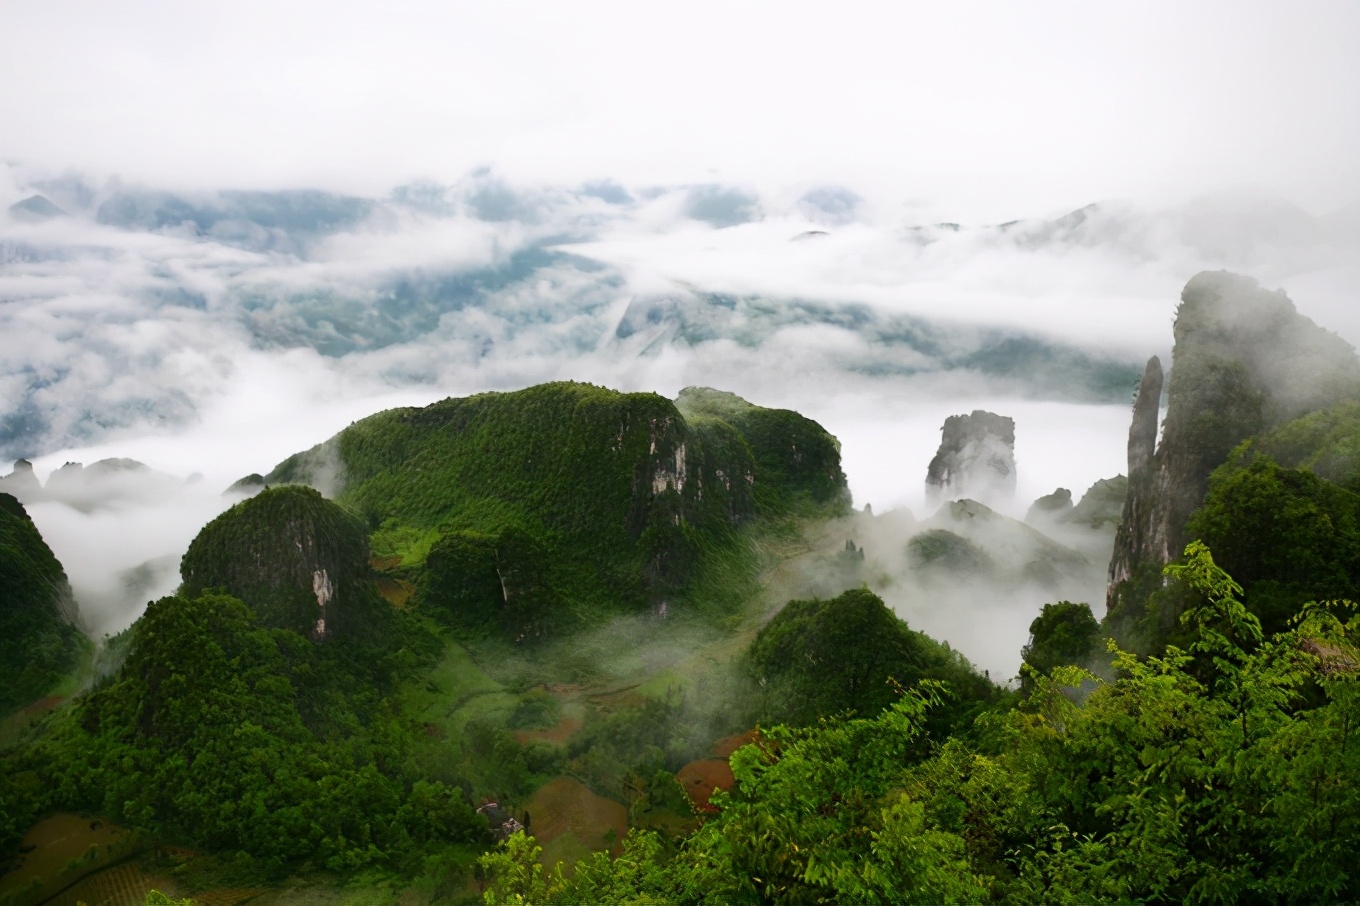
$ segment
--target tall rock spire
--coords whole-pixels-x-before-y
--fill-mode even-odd
[[[1194,276],[1184,288],[1175,321],[1172,360],[1167,386],[1168,406],[1159,444],[1157,440],[1157,404],[1162,382],[1161,362],[1149,360],[1134,410],[1129,439],[1129,487],[1111,561],[1107,603],[1111,616],[1130,617],[1142,609],[1150,589],[1137,587],[1145,566],[1160,567],[1182,552],[1189,517],[1202,504],[1212,472],[1240,441],[1312,411],[1360,396],[1360,361],[1349,344],[1299,313],[1284,292],[1265,290],[1253,279],[1224,271],[1206,272]]]
[[[1014,457],[1015,427],[1013,419],[981,410],[974,410],[971,414],[948,416],[942,428],[942,439],[939,449],[929,465],[926,480],[926,498],[931,503],[967,497],[986,502],[1009,499],[1015,495],[1016,469]]]
[[[1159,404],[1163,382],[1163,371],[1159,358],[1153,355],[1147,363],[1134,405],[1128,440],[1128,490],[1111,560],[1109,577],[1112,588],[1129,578],[1137,565],[1151,557],[1162,557],[1161,562],[1165,562],[1165,542],[1165,533],[1158,531],[1158,520],[1154,519],[1156,477],[1155,458],[1158,424]]]

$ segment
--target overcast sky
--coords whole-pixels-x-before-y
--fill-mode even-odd
[[[478,165],[493,165],[517,180],[567,181],[608,176],[635,184],[717,180],[784,192],[828,181],[849,185],[896,216],[901,209],[966,221],[1033,216],[1116,196],[1153,202],[1213,188],[1249,185],[1284,194],[1318,215],[1360,199],[1360,110],[1360,2],[1212,3],[580,4],[213,3],[33,2],[5,0],[0,31],[0,154],[10,161],[111,174],[164,187],[316,187],[375,193],[417,176],[452,181]]]

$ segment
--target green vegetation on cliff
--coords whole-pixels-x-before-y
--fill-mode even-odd
[[[35,818],[58,810],[93,814],[215,852],[241,854],[237,861],[259,875],[310,868],[350,871],[370,865],[417,871],[426,857],[442,850],[483,843],[487,831],[460,789],[421,777],[407,763],[402,731],[385,700],[395,678],[388,664],[360,660],[340,642],[321,646],[287,629],[267,628],[246,603],[221,593],[168,597],[152,603],[133,628],[130,650],[122,667],[47,725],[45,733],[3,760],[8,781],[0,790],[5,843],[11,845]]]
[[[529,641],[609,615],[665,607],[686,595],[696,571],[730,545],[733,530],[750,517],[842,512],[849,503],[836,442],[819,425],[793,412],[763,409],[718,391],[685,391],[678,405],[655,394],[624,394],[584,384],[559,383],[440,402],[421,409],[393,409],[358,422],[320,446],[285,460],[267,476],[268,483],[304,482],[333,492],[337,501],[359,513],[373,531],[373,548],[415,578],[423,607],[456,625],[494,629],[502,636]]]
[[[1311,600],[1360,599],[1360,492],[1355,480],[1360,473],[1360,403],[1352,402],[1309,415],[1244,443],[1212,475],[1204,504],[1189,520],[1187,532],[1210,546],[1223,564],[1245,587],[1245,602],[1269,631],[1281,631],[1303,603]]]
[[[1254,438],[1234,451],[1227,464],[1231,468],[1243,467],[1259,456],[1269,457],[1282,466],[1291,469],[1306,469],[1318,477],[1360,494],[1360,400],[1349,400],[1328,408],[1311,413]]]
[[[210,854],[237,885],[320,871],[376,901],[442,902],[476,895],[471,863],[492,838],[473,801],[497,799],[487,813],[531,823],[553,862],[576,859],[570,878],[521,834],[483,860],[488,902],[528,902],[1317,901],[1360,897],[1352,855],[1360,846],[1356,617],[1350,604],[1309,604],[1311,598],[1355,597],[1360,576],[1360,500],[1355,484],[1360,416],[1353,401],[1282,425],[1233,449],[1189,526],[1213,546],[1240,586],[1196,543],[1165,573],[1144,564],[1153,605],[1139,615],[1149,658],[1116,651],[1104,681],[1077,668],[1100,649],[1101,629],[1085,603],[1050,602],[1032,622],[1022,690],[1000,691],[949,647],[912,630],[865,587],[810,601],[807,571],[864,559],[854,542],[828,557],[828,536],[842,542],[848,501],[836,441],[812,421],[711,390],[685,390],[675,404],[657,396],[558,384],[380,413],[278,466],[264,490],[206,525],[183,559],[181,592],[160,600],[112,647],[127,653],[120,666],[0,755],[0,856],[13,855],[34,819],[60,810],[101,817]],[[1031,585],[1081,559],[1037,532],[963,501],[923,525],[900,551],[930,578],[922,592],[990,594],[967,576],[1002,574]],[[614,837],[571,837],[569,811],[597,808],[632,827],[619,853],[587,852]],[[737,785],[693,812],[676,777],[713,777],[729,768]],[[1108,522],[1120,482],[1097,483],[1083,524]],[[50,553],[24,560],[23,588],[52,573]],[[4,549],[37,551],[22,529]],[[757,744],[726,753],[755,724]],[[812,577],[837,591],[848,572]]]
[[[66,574],[23,507],[12,495],[0,493],[0,718],[44,695],[77,668],[93,649],[89,641],[73,622],[75,608]]]

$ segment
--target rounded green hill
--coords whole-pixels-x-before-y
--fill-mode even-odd
[[[249,604],[264,625],[291,630],[320,639],[355,633],[375,604],[372,584],[366,581],[368,553],[367,533],[363,521],[310,487],[291,485],[271,488],[232,507],[205,526],[191,544],[181,563],[184,596],[196,596],[211,588],[219,588]]]

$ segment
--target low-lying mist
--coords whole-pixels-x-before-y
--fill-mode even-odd
[[[485,169],[453,184],[413,183],[374,199],[307,191],[175,193],[4,166],[1,177],[0,274],[0,456],[30,458],[44,479],[68,461],[132,458],[176,479],[175,490],[99,504],[45,500],[30,509],[67,570],[94,632],[115,631],[131,622],[146,599],[174,587],[173,562],[204,523],[230,502],[220,491],[384,408],[568,378],[674,398],[685,385],[711,386],[816,419],[839,439],[854,501],[881,513],[903,506],[925,520],[924,477],[945,417],[982,408],[1016,421],[1017,494],[997,510],[1019,519],[1032,500],[1063,486],[1075,494],[1123,471],[1129,401],[1147,355],[1166,355],[1179,289],[1200,268],[1233,267],[1288,290],[1302,311],[1355,343],[1360,337],[1353,301],[1360,283],[1354,209],[1316,217],[1278,198],[1218,195],[1156,209],[1112,202],[995,225],[908,222],[893,206],[835,185],[775,195],[733,185],[514,184]],[[913,623],[1008,673],[1043,594],[1018,586],[966,594],[906,581],[897,554],[865,536],[866,563],[878,562],[885,596]],[[1102,598],[1094,582],[1069,593]]]
[[[251,395],[232,394],[193,430],[63,451],[35,460],[35,475],[49,484],[65,462],[92,463],[119,454],[156,469],[138,479],[125,474],[103,478],[75,499],[39,499],[26,505],[36,524],[66,569],[88,628],[97,637],[126,628],[141,612],[147,601],[172,592],[179,582],[178,561],[202,526],[239,498],[222,494],[233,481],[253,472],[265,472],[287,456],[315,445],[355,420],[380,409],[429,402],[409,392],[289,410],[286,397],[260,396],[260,409],[275,427],[257,436],[251,432]],[[1122,472],[1128,407],[988,400],[922,403],[867,394],[829,399],[817,397],[801,409],[841,439],[843,463],[856,505],[884,514],[900,506],[923,515],[925,470],[939,442],[944,417],[981,406],[1012,415],[1016,421],[1017,495],[1010,501],[993,501],[998,512],[1019,519],[1034,499],[1061,486],[1078,496],[1095,481]],[[1013,674],[1030,620],[1053,594],[1027,589],[951,592],[938,583],[921,589],[905,578],[897,584],[869,579],[870,574],[891,577],[903,572],[902,548],[909,535],[894,535],[895,516],[859,517],[834,544],[853,537],[879,565],[862,577],[915,627],[956,646],[997,675]],[[813,574],[771,594],[775,599],[838,594],[833,567],[830,585]],[[1109,551],[1094,570],[1103,578],[1082,600],[1101,602]],[[796,398],[758,399],[754,401],[793,408]]]

